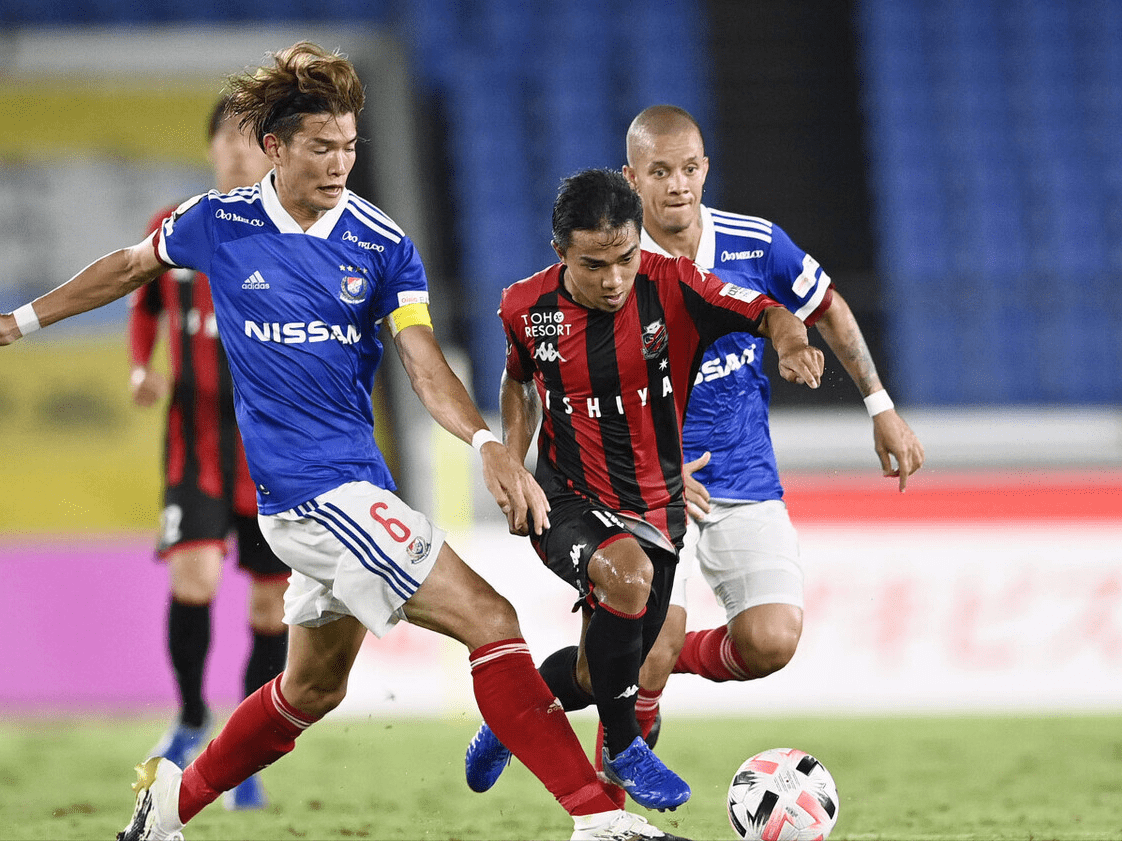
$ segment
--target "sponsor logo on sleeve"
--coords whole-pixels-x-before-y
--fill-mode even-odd
[[[734,298],[745,302],[749,302],[760,296],[760,292],[731,283],[727,282],[723,285],[719,295]]]

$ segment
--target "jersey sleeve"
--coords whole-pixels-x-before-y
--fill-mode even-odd
[[[498,315],[502,323],[506,341],[505,371],[510,378],[523,383],[532,379],[534,370],[533,360],[527,347],[518,339],[516,331],[513,325],[512,303],[509,299],[510,288],[503,290]]]
[[[702,346],[708,346],[722,336],[732,333],[744,332],[759,336],[761,319],[765,310],[782,304],[758,291],[724,280],[713,274],[700,270],[687,257],[675,260],[679,276],[679,281],[684,307],[700,336]]]
[[[158,258],[169,266],[193,269],[209,276],[211,272],[211,261],[215,248],[215,234],[209,194],[201,194],[184,202],[169,216],[165,219],[154,235],[153,243]]]
[[[768,296],[779,302],[808,325],[812,325],[829,306],[832,296],[832,280],[816,260],[796,245],[785,231],[773,224],[772,231],[772,241],[767,255],[766,290]]]
[[[416,314],[420,312],[413,305],[423,305],[427,317],[429,298],[427,278],[422,261],[411,239],[404,237],[387,252],[382,285],[374,304],[374,320],[380,321],[400,311],[404,319],[407,313]],[[406,326],[403,319],[400,329]],[[422,323],[412,320],[408,323]]]

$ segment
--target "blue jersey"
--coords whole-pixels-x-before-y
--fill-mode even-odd
[[[235,388],[235,409],[250,472],[256,485],[259,511],[265,515],[287,510],[347,481],[365,480],[393,491],[395,485],[375,441],[371,391],[383,348],[377,336],[380,321],[399,307],[428,301],[426,274],[414,246],[393,221],[377,208],[346,189],[338,204],[305,232],[281,205],[269,174],[260,184],[223,194],[213,191],[184,202],[154,235],[157,254],[166,264],[200,270],[209,278],[220,338],[228,358]]]
[[[684,460],[692,461],[708,450],[712,455],[709,465],[693,475],[705,485],[714,500],[735,502],[780,499],[783,493],[770,436],[768,416],[770,384],[763,370],[764,339],[744,333],[723,336],[706,350],[689,400],[683,431]],[[783,305],[806,323],[810,324],[830,305],[830,279],[814,259],[797,247],[782,229],[763,219],[701,207],[702,233],[695,264],[727,281],[761,292]],[[641,248],[666,255],[644,229]]]

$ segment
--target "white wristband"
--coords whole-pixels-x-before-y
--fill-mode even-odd
[[[487,428],[482,428],[473,435],[471,443],[474,449],[480,452],[482,447],[485,443],[492,442],[501,443],[497,437]]]
[[[28,303],[16,309],[12,314],[18,327],[24,337],[40,328],[40,324],[32,304]]]
[[[869,416],[873,417],[894,407],[894,403],[883,388],[863,398],[866,406]]]

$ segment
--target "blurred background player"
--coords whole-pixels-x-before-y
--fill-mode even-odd
[[[788,515],[770,436],[768,414],[770,386],[763,369],[764,342],[746,333],[722,337],[706,351],[689,400],[683,432],[684,457],[693,476],[685,484],[691,515],[674,595],[661,635],[644,664],[637,713],[648,735],[658,715],[659,698],[671,671],[697,674],[715,681],[756,679],[782,669],[792,658],[802,633],[803,578],[796,532]],[[687,111],[671,105],[655,105],[636,115],[627,133],[627,161],[623,172],[644,203],[642,248],[661,254],[687,258],[723,279],[768,295],[818,331],[860,390],[872,419],[874,444],[885,477],[898,477],[900,492],[925,459],[922,446],[885,391],[854,315],[819,264],[794,244],[784,231],[767,220],[706,208],[700,201],[709,166],[699,125]],[[697,564],[727,613],[727,626],[686,633],[685,581]]]
[[[165,486],[156,554],[168,564],[170,595],[167,618],[167,644],[181,702],[178,718],[153,750],[184,769],[205,744],[214,724],[204,696],[203,680],[211,639],[211,607],[219,585],[230,532],[237,534],[238,565],[251,575],[248,617],[252,643],[244,674],[243,692],[247,696],[283,671],[287,646],[283,598],[290,570],[267,546],[257,522],[256,490],[249,473],[235,420],[232,382],[216,324],[208,280],[202,273],[174,268],[130,296],[131,392],[138,406],[152,406],[168,396],[167,378],[150,366],[162,315],[166,322],[172,377],[165,443]],[[207,128],[208,154],[220,193],[257,183],[272,166],[252,136],[227,115],[228,98],[224,97],[213,107]],[[223,804],[232,809],[260,808],[267,802],[256,774],[227,794]],[[159,212],[148,230],[153,232],[176,207]]]

